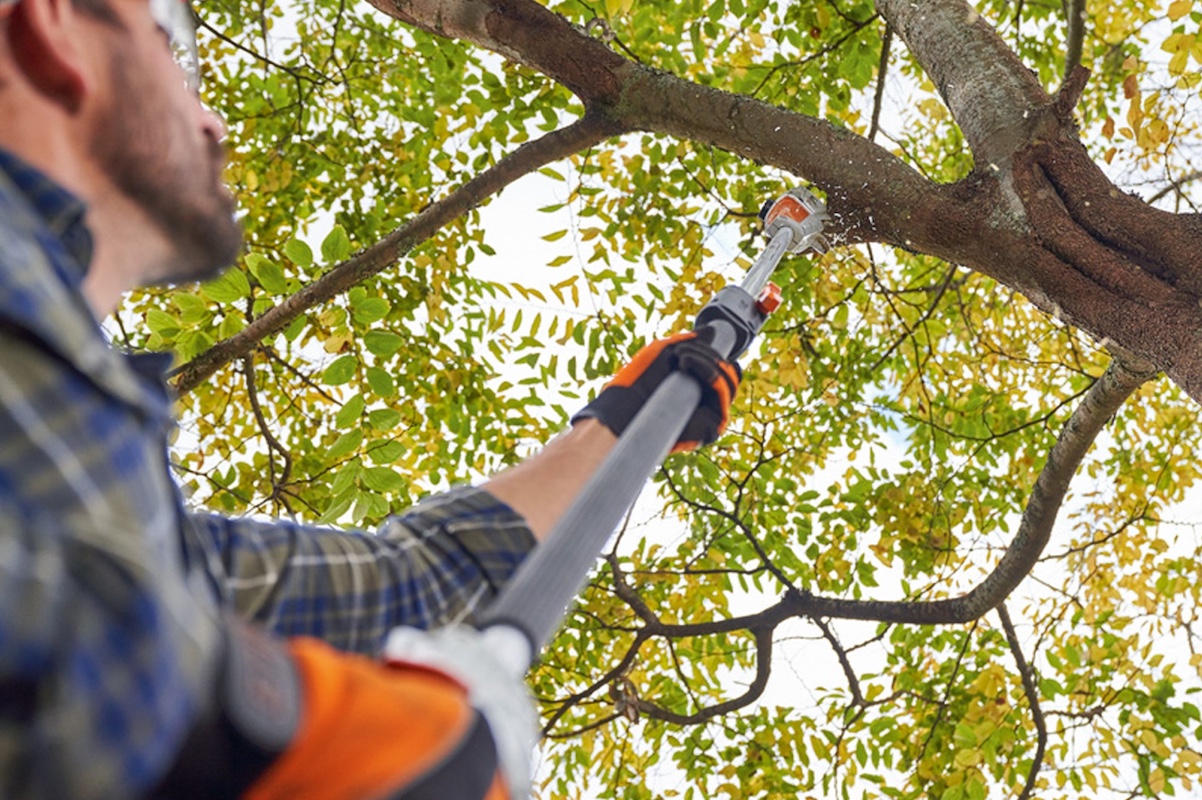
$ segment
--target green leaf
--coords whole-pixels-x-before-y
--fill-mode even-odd
[[[250,296],[251,287],[244,273],[236,267],[230,267],[219,278],[203,285],[200,290],[201,294],[213,301],[225,304],[233,303]]]
[[[249,269],[264,290],[273,295],[284,294],[287,290],[287,284],[282,269],[272,261],[259,253],[249,253],[246,258],[246,262]]]
[[[368,455],[375,463],[382,464],[389,464],[398,460],[405,452],[405,446],[398,442],[391,441],[372,448]]]
[[[389,408],[380,408],[371,410],[368,414],[369,424],[377,430],[384,431],[390,431],[397,427],[400,423],[402,418],[401,414],[397,410]]]
[[[362,477],[363,484],[368,488],[377,492],[395,492],[404,488],[406,482],[404,478],[391,468],[383,467],[371,467],[364,469]]]
[[[362,395],[358,394],[348,400],[334,418],[334,423],[337,429],[343,429],[348,428],[355,423],[364,412],[365,408],[365,401]]]
[[[367,368],[366,374],[366,378],[370,388],[378,395],[385,398],[394,396],[396,392],[395,381],[391,373],[386,370],[375,366]],[[365,345],[371,350],[371,344],[365,341]]]
[[[322,242],[321,251],[326,262],[331,264],[345,260],[351,253],[351,245],[346,230],[340,225],[335,225]]]
[[[399,350],[405,343],[405,338],[390,331],[374,330],[366,332],[363,338],[366,349],[375,355],[383,357],[391,356]]]
[[[342,433],[330,448],[325,454],[326,458],[333,460],[343,457],[355,451],[361,444],[363,440],[363,432],[359,428]]]
[[[284,333],[285,338],[290,342],[294,342],[305,329],[308,325],[308,319],[304,316],[300,316],[293,320],[286,329]]]
[[[335,386],[344,384],[350,381],[354,376],[359,363],[358,357],[348,353],[338,358],[327,367],[323,374],[322,381],[328,385]]]
[[[314,257],[311,249],[309,245],[300,239],[292,238],[285,244],[283,249],[286,256],[299,267],[303,269],[312,265]]]
[[[218,338],[222,339],[226,339],[235,335],[245,329],[246,325],[246,321],[242,316],[230,314],[226,316],[222,321],[217,330]]]
[[[388,315],[391,307],[386,299],[379,297],[366,297],[352,305],[352,316],[356,323],[363,325],[368,325],[381,320]]]
[[[166,312],[156,308],[151,308],[146,315],[147,326],[153,331],[167,335],[173,335],[180,330],[180,322],[176,317]]]

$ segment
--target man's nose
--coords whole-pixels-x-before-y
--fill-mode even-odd
[[[228,133],[226,125],[222,117],[217,113],[202,104],[201,109],[202,118],[201,122],[203,131],[216,142],[223,143]]]

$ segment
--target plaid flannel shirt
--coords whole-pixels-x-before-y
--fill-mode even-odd
[[[491,599],[534,544],[523,519],[481,489],[463,488],[432,498],[388,521],[377,535],[219,516],[185,510],[170,474],[164,441],[172,422],[161,357],[124,355],[109,348],[78,290],[92,251],[82,204],[33,168],[0,151],[0,798],[134,798],[154,784],[169,764],[207,698],[222,635],[221,610],[229,607],[283,635],[315,635],[345,649],[375,654],[389,628],[402,624],[429,627],[466,618]]]

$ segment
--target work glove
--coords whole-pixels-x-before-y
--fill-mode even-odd
[[[620,436],[661,383],[673,372],[682,371],[696,378],[703,387],[701,403],[691,416],[672,451],[677,453],[713,443],[724,430],[729,420],[729,410],[742,374],[738,364],[728,362],[711,346],[713,330],[704,326],[701,330],[682,333],[653,342],[640,350],[629,364],[623,367],[592,402],[571,418],[572,423],[591,418],[596,419],[616,435]]]
[[[531,758],[538,736],[537,715],[533,699],[522,679],[496,657],[492,647],[477,630],[460,625],[429,632],[409,627],[394,628],[386,641],[383,658],[392,668],[403,669],[431,670],[451,678],[466,692],[467,701],[483,718],[491,732],[500,772],[505,782],[510,800],[526,800],[529,795]],[[459,796],[448,794],[447,798]]]
[[[529,764],[536,731],[534,706],[520,678],[499,666],[477,632],[466,628],[430,633],[408,628],[390,638],[383,661],[341,652],[318,640],[301,637],[280,641],[245,625],[233,629],[214,708],[193,730],[170,774],[150,796],[167,800],[240,797],[245,800],[526,800],[529,792]]]

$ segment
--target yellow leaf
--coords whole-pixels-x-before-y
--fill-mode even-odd
[[[1168,6],[1168,15],[1170,20],[1175,21],[1185,16],[1190,12],[1192,5],[1192,0],[1176,0]]]
[[[1169,135],[1169,127],[1163,120],[1155,119],[1150,122],[1148,126],[1149,136],[1154,143],[1158,145],[1163,144],[1168,141]]]
[[[1127,114],[1127,120],[1131,127],[1138,132],[1144,117],[1144,114],[1138,103],[1132,103]]]
[[[1170,74],[1175,76],[1183,74],[1188,63],[1190,52],[1187,48],[1182,48],[1174,53],[1168,64],[1168,70]]]
[[[959,751],[956,755],[954,760],[957,766],[964,768],[975,766],[982,760],[982,755],[980,751],[976,749],[965,749]]]

